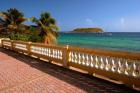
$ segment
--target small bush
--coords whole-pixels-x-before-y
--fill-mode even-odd
[[[42,38],[40,36],[36,35],[30,35],[29,37],[29,41],[34,42],[42,42]]]
[[[17,33],[15,34],[13,34],[13,33],[9,36],[11,40],[18,40],[25,41],[29,41],[29,36],[27,35]]]

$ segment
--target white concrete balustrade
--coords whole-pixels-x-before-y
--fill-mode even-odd
[[[66,66],[70,66],[84,70],[88,71],[89,72],[94,73],[94,69],[97,75],[98,73],[108,78],[112,78],[123,82],[127,85],[135,86],[140,87],[140,53],[130,53],[124,52],[108,51],[96,50],[98,51],[91,49],[85,49],[74,47],[67,46],[65,47],[57,46],[53,46],[41,45],[37,43],[29,43],[25,42],[19,43],[21,42],[16,42],[8,40],[3,40],[2,42],[2,46],[5,47],[9,47],[15,51],[17,51],[13,49],[18,49],[26,51],[28,55],[34,55],[36,56],[48,58],[47,60],[51,59],[51,61],[56,61],[56,59],[58,59],[57,61],[61,61],[59,62]],[[129,82],[130,81],[132,82]]]
[[[89,54],[74,52],[70,52],[69,55],[69,61],[72,62],[76,63],[77,64],[83,65],[85,66],[94,68],[103,70],[110,71],[114,73],[124,74],[130,76],[136,77],[140,77],[140,61],[136,60],[132,60],[120,58],[111,57],[107,56],[101,56],[94,54],[96,55],[92,54],[94,55]]]
[[[26,44],[15,44],[15,47],[16,49],[27,50],[27,48]]]
[[[4,41],[3,44],[4,46],[8,46],[8,47],[12,46],[11,43],[11,42]]]
[[[62,50],[54,49],[41,47],[33,46],[31,46],[31,52],[43,55],[48,56],[53,58],[62,59]]]

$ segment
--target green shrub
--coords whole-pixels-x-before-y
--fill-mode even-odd
[[[11,40],[18,40],[25,41],[29,41],[29,36],[28,35],[16,33],[16,34],[13,33],[9,36]]]
[[[29,41],[34,42],[41,42],[42,40],[42,38],[40,36],[36,35],[30,35],[29,37]]]

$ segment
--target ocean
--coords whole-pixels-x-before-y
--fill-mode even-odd
[[[109,50],[117,50],[135,52],[140,52],[140,32],[106,32],[104,33],[60,33],[60,36],[58,38],[58,44],[63,45],[69,45],[81,47],[90,48],[106,49]]]

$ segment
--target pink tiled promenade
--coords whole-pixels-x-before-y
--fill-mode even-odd
[[[37,59],[32,58],[24,55],[13,52],[14,51],[7,50],[0,48],[0,93],[136,93],[138,92],[121,85],[119,85],[115,84],[84,74],[75,71],[69,70],[64,68],[47,62],[41,61]]]

